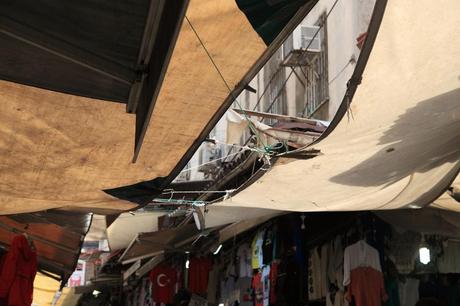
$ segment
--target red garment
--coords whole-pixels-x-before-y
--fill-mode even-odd
[[[280,265],[276,262],[272,262],[271,266],[270,267],[270,295],[269,302],[270,300],[270,305],[272,305],[276,304],[276,286],[278,274],[278,265]]]
[[[204,257],[196,257],[191,259],[190,258],[189,267],[189,289],[191,293],[202,295],[206,294],[208,285],[209,273],[212,268],[212,262],[210,258]]]
[[[174,268],[165,265],[161,265],[156,267],[151,271],[149,276],[152,284],[152,298],[155,303],[172,303],[175,292],[177,281],[177,272]]]
[[[252,286],[255,296],[254,306],[263,306],[263,287],[262,276],[260,272],[258,272],[253,278],[252,282]]]
[[[4,298],[9,306],[29,306],[32,304],[33,296],[33,284],[37,270],[37,254],[30,246],[25,236],[23,235],[17,235],[13,240],[8,253],[5,256],[3,265],[0,276],[0,298]]]
[[[382,272],[370,267],[359,267],[351,270],[351,281],[348,289],[346,298],[350,303],[354,296],[356,306],[381,306],[388,298],[385,289],[383,276]]]

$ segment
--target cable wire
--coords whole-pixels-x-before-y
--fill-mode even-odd
[[[233,95],[233,91],[231,89],[229,85],[210,53],[206,47],[203,41],[200,37],[198,33],[193,25],[187,16],[185,16],[185,18],[190,26],[192,30],[202,46],[211,62],[214,67],[227,88],[234,101],[243,112],[243,114],[247,120],[248,124],[249,127],[263,145],[264,145],[265,153],[269,154],[272,152],[271,147],[263,144],[262,140],[259,135],[257,130],[253,123],[249,120],[249,118],[242,107],[237,98]]]
[[[274,155],[276,154],[273,146],[265,145],[262,140],[259,134],[257,129],[254,124],[249,118],[245,111],[238,100],[234,95],[232,90],[229,84],[226,80],[223,74],[199,35],[189,18],[185,16],[187,22],[194,33],[203,49],[205,50],[206,54],[228,90],[234,101],[241,110],[248,123],[248,126],[253,133],[263,146],[264,148],[264,152],[260,152],[269,155]],[[310,40],[308,44],[304,49],[307,50],[311,45],[327,21],[330,15],[336,6],[339,0],[335,0],[331,8],[326,15],[323,22],[322,22],[313,36]],[[271,82],[274,78],[274,75],[278,72],[277,70],[264,90],[262,95],[266,93],[267,89]],[[274,104],[279,95],[277,95],[272,103],[270,107]],[[187,171],[191,169],[190,168],[182,171]],[[292,75],[292,70],[288,78]],[[284,86],[286,85],[287,81],[286,79]],[[259,96],[259,101],[261,98]]]

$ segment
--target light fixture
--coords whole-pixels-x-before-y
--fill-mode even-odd
[[[196,226],[199,231],[204,230],[205,226],[205,221],[203,213],[199,207],[195,207],[192,212],[195,223]]]
[[[93,290],[92,294],[94,295],[92,296],[98,297],[98,296],[101,292],[97,290]]]
[[[425,240],[425,236],[423,234],[422,237],[422,241],[420,245],[419,252],[419,259],[421,263],[425,265],[429,263],[431,260],[430,251],[428,247],[428,245]]]
[[[430,254],[430,250],[426,247],[421,247],[419,250],[420,261],[421,263],[426,265],[427,264],[431,261]]]
[[[188,258],[185,264],[185,268],[188,269],[189,269],[190,260],[189,262]]]
[[[220,244],[216,250],[216,251],[213,252],[214,255],[217,255],[220,251],[222,247],[222,244]]]

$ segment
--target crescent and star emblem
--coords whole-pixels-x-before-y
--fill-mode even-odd
[[[157,285],[160,287],[164,287],[168,285],[169,281],[169,280],[165,274],[159,274],[157,277]],[[165,279],[164,280],[164,281],[161,280]]]

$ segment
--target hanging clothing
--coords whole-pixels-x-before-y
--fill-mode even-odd
[[[279,271],[278,284],[279,294],[277,294],[277,303],[287,306],[295,306],[300,305],[300,301],[302,300],[302,289],[303,291],[300,269],[301,271],[301,266],[297,262],[296,258],[289,254],[285,259],[280,262]]]
[[[382,305],[387,306],[400,306],[400,299],[398,281],[395,279],[391,280],[389,280],[385,281],[385,286],[386,292],[388,295],[388,300]]]
[[[255,236],[252,243],[251,247],[252,257],[252,269],[258,269],[262,267],[263,261],[263,248],[262,250],[264,239],[264,231],[259,231]]]
[[[254,306],[264,306],[263,283],[262,278],[262,274],[263,273],[259,272],[253,277],[252,282],[252,286],[254,294]]]
[[[400,304],[402,306],[415,306],[419,298],[419,281],[418,279],[410,278],[406,278],[404,282],[399,282],[399,286]]]
[[[382,272],[381,272],[369,267],[359,267],[351,270],[351,281],[348,287],[347,295],[347,299],[350,303],[354,299],[356,306],[381,306],[388,298],[384,285]]]
[[[236,284],[236,285],[239,289],[240,296],[239,299],[239,305],[242,306],[253,306],[253,301],[251,293],[252,292],[251,287],[251,283],[252,279],[249,277],[245,277],[243,278],[239,278]]]
[[[321,298],[321,281],[322,277],[321,272],[321,262],[318,248],[314,248],[316,249],[311,250],[309,255],[308,262],[308,294],[309,300],[317,300]]]
[[[372,268],[377,271],[381,272],[381,267],[379,255],[378,251],[374,248],[367,244],[364,240],[361,240],[356,243],[352,245],[347,247],[344,252],[344,276],[343,285],[346,286],[350,284],[351,280],[351,271],[356,268],[361,267],[368,267]]]
[[[275,232],[274,232],[273,228],[269,228],[265,231],[262,249],[263,251],[263,264],[265,265],[269,265],[272,261],[273,260]]]
[[[235,278],[231,276],[229,277],[225,277],[221,280],[220,287],[220,303],[224,304],[225,305],[230,305],[234,300],[234,294],[236,286],[235,283]]]
[[[238,270],[238,276],[241,278],[248,277],[252,277],[252,265],[251,260],[252,256],[251,251],[249,244],[245,243],[241,245],[240,245],[237,251],[236,255]]]
[[[270,302],[269,303],[270,293],[270,267],[269,265],[262,267],[262,273],[263,293],[263,306],[269,306]]]
[[[173,298],[176,290],[177,278],[177,271],[173,268],[169,266],[165,265],[159,265],[152,269],[149,275],[150,280],[152,285],[152,298],[155,303],[173,303]]]
[[[337,281],[337,277],[335,267],[335,252],[336,254],[335,247],[335,240],[334,240],[329,243],[328,254],[329,255],[327,255],[329,259],[327,265],[327,278],[328,284],[332,284],[336,285]],[[342,262],[343,264],[343,260],[342,258]]]
[[[343,266],[344,262],[344,249],[342,243],[342,238],[339,236],[337,236],[336,239],[331,242],[329,249],[329,253],[328,258],[329,258],[328,265],[328,277],[329,283],[335,285],[339,290],[344,291],[343,282],[344,270]]]
[[[32,304],[33,296],[33,284],[37,270],[37,253],[32,248],[27,239],[24,235],[19,235],[14,237],[9,250],[5,256],[1,272],[0,273],[0,298],[4,300],[8,305],[21,306],[29,306]]]
[[[232,305],[235,301],[239,299],[240,292],[239,288],[236,283],[237,275],[235,266],[233,262],[234,261],[224,262],[225,269],[222,274],[221,289],[221,302],[225,305]]]
[[[447,274],[450,273],[460,273],[460,242],[452,241],[446,241],[444,244],[442,256],[437,260],[439,273]]]
[[[278,259],[279,259],[280,255],[279,235],[278,227],[279,226],[275,225],[273,227],[273,233],[272,237],[273,241],[273,260]]]
[[[144,279],[142,280],[141,280],[139,288],[138,305],[141,306],[145,306],[146,304],[146,295],[147,293],[146,288],[146,284],[147,284],[151,283],[148,281],[150,280]]]
[[[293,234],[295,249],[295,256],[296,260],[299,265],[304,266],[305,262],[305,259],[303,245],[303,237],[302,239],[304,232],[299,228],[301,227],[296,227]]]
[[[348,286],[348,288],[346,296],[348,301],[350,302],[354,299],[356,306],[381,306],[388,298],[384,286],[383,275],[381,271],[380,259],[378,251],[366,243],[365,241],[361,240],[345,249],[344,256],[344,286]]]
[[[348,306],[348,304],[345,299],[343,291],[338,291],[333,294],[328,293],[326,296],[326,306]]]
[[[209,274],[208,284],[207,291],[207,299],[209,303],[213,304],[217,303],[217,289],[219,278],[220,271],[220,267],[218,265],[214,265],[212,269]]]
[[[190,292],[200,295],[205,295],[207,291],[209,277],[209,273],[212,268],[212,262],[210,258],[206,257],[195,257],[190,259],[189,266],[189,288]]]
[[[276,304],[276,291],[278,275],[278,267],[279,263],[277,262],[272,262],[272,264],[270,266],[270,305],[272,305]]]
[[[328,260],[329,246],[328,244],[324,244],[321,248],[321,255],[320,262],[321,268],[320,266],[321,272],[321,298],[325,298],[329,288],[328,279]]]

